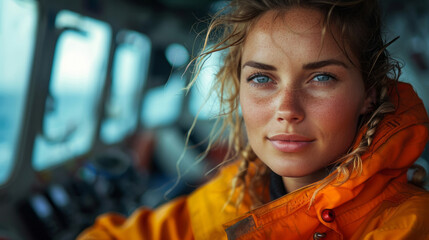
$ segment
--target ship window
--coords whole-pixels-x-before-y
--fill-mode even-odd
[[[36,25],[38,16],[37,11],[37,1],[28,1],[2,0],[0,3],[0,102],[0,184],[5,183],[10,176],[14,165],[15,155],[17,149],[25,104],[32,63],[35,42],[36,30]]]
[[[171,76],[166,84],[149,90],[145,96],[143,103],[142,116],[143,125],[148,128],[151,128],[171,124],[180,117],[181,108],[184,97],[184,93],[183,89],[185,86],[185,81],[180,73],[176,73],[171,75]]]
[[[33,156],[33,165],[36,170],[41,170],[69,159],[78,157],[90,151],[95,135],[97,118],[97,109],[103,87],[107,66],[108,55],[110,46],[111,32],[110,26],[103,22],[65,10],[58,13],[55,23],[58,29],[64,29],[57,42],[53,63],[49,91],[49,95],[46,100],[45,111],[42,133],[37,136],[34,147]]]
[[[136,129],[138,122],[138,118],[140,98],[143,86],[147,76],[151,44],[148,37],[140,33],[132,31],[125,30],[118,33],[116,39],[118,46],[115,52],[112,76],[112,85],[109,99],[106,104],[105,109],[105,117],[102,124],[101,131],[101,138],[104,143],[109,144],[117,143],[122,140]]]
[[[218,98],[215,92],[211,91],[212,86],[215,79],[216,75],[220,68],[221,64],[223,60],[223,56],[224,52],[214,52],[208,57],[201,68],[195,84],[191,89],[189,101],[189,109],[190,113],[194,116],[198,116],[199,119],[209,119],[214,118],[218,116],[220,112],[220,103]]]
[[[160,52],[159,62],[152,63],[156,66],[152,76],[154,81],[159,78],[164,79],[168,79],[165,84],[152,88],[147,92],[143,101],[141,118],[143,126],[150,128],[172,124],[180,117],[184,98],[184,88],[187,80],[183,74],[183,69],[189,60],[189,52],[183,45],[175,43],[171,43],[165,50]]]

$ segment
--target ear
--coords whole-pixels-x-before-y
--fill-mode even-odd
[[[372,110],[374,110],[374,105],[376,101],[376,92],[375,88],[370,88],[372,89],[368,89],[366,93],[366,97],[364,101],[364,103],[361,110],[360,114],[365,114]]]

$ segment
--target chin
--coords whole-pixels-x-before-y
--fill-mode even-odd
[[[270,167],[271,170],[278,175],[282,176],[283,177],[296,177],[296,178],[300,177],[304,177],[310,174],[315,171],[308,170],[310,171],[304,171],[306,170],[301,167],[280,167],[276,166],[278,167]]]

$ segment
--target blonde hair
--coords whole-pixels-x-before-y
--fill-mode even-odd
[[[358,59],[361,72],[365,84],[366,90],[375,89],[377,98],[370,113],[362,117],[358,129],[365,128],[365,133],[359,141],[358,146],[336,161],[334,171],[330,176],[319,182],[312,199],[321,189],[334,182],[339,185],[347,181],[354,173],[359,174],[362,170],[362,161],[361,156],[370,146],[379,123],[385,114],[395,110],[394,105],[389,102],[388,92],[395,84],[401,73],[400,64],[391,58],[386,49],[392,41],[386,44],[382,38],[379,8],[377,1],[369,0],[340,1],[336,0],[232,0],[228,6],[213,17],[209,25],[206,35],[202,52],[195,60],[196,64],[196,74],[197,76],[204,62],[212,53],[224,50],[229,50],[224,57],[224,62],[216,76],[212,91],[217,93],[220,100],[221,114],[217,121],[222,121],[221,131],[214,137],[220,136],[227,130],[229,134],[228,141],[229,150],[225,159],[229,160],[240,158],[242,162],[236,175],[232,182],[230,198],[238,188],[241,192],[237,199],[236,206],[240,204],[245,191],[249,193],[256,206],[262,202],[255,193],[256,189],[248,179],[248,167],[250,162],[258,161],[257,157],[253,152],[243,134],[243,120],[239,113],[239,93],[241,57],[243,44],[250,29],[262,14],[270,10],[286,10],[296,6],[316,9],[324,13],[323,34],[330,33],[332,25],[339,29],[341,36],[337,43],[352,63],[349,51]],[[268,172],[262,169],[252,178],[259,179]],[[188,89],[194,84],[196,77],[188,84]],[[212,41],[216,42],[209,48],[208,46]],[[209,146],[213,143],[215,138],[211,139]]]

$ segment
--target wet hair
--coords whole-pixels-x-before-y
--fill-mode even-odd
[[[337,44],[352,63],[360,69],[366,90],[375,89],[376,97],[370,112],[361,117],[358,129],[364,128],[365,132],[361,139],[355,139],[355,148],[351,149],[343,156],[334,162],[333,172],[326,178],[319,182],[312,200],[319,191],[329,184],[334,183],[340,185],[348,180],[355,173],[359,174],[362,170],[362,163],[361,156],[370,146],[377,127],[385,114],[395,110],[394,105],[389,101],[388,92],[395,84],[400,76],[401,70],[400,64],[395,60],[391,58],[386,48],[392,41],[388,43],[383,40],[379,6],[377,0],[232,0],[229,5],[214,16],[208,28],[202,52],[195,60],[196,64],[195,72],[197,76],[206,59],[214,52],[224,52],[223,64],[217,74],[212,90],[217,93],[220,100],[221,110],[218,120],[222,122],[222,131],[228,132],[229,151],[226,157],[226,161],[239,158],[241,162],[237,174],[233,180],[230,200],[237,190],[241,190],[235,201],[237,206],[242,202],[245,191],[249,192],[256,207],[263,201],[256,193],[256,179],[260,179],[268,173],[265,165],[258,164],[259,168],[249,181],[248,176],[248,168],[250,163],[260,161],[250,147],[243,133],[243,120],[239,112],[239,91],[241,68],[241,59],[244,43],[248,34],[252,27],[265,12],[272,10],[281,13],[296,7],[316,9],[323,14],[322,35],[331,34],[333,27],[340,31],[339,37],[335,38]],[[196,76],[187,87],[190,88],[195,81]],[[353,63],[351,56],[359,62]],[[223,134],[217,134],[213,139]]]

